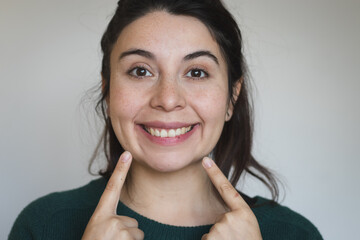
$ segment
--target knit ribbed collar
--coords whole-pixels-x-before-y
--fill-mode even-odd
[[[192,239],[201,239],[202,235],[209,232],[212,225],[190,226],[177,226],[165,224],[156,221],[143,216],[136,212],[131,209],[121,202],[119,202],[117,210],[117,215],[123,215],[128,216],[137,220],[139,225],[139,228],[144,231],[145,236],[145,240],[159,240]]]

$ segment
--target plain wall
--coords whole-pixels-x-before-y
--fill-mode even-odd
[[[255,133],[254,152],[258,160],[276,171],[285,184],[286,195],[282,203],[310,219],[318,228],[325,239],[352,239],[359,234],[357,230],[360,196],[359,184],[360,156],[360,80],[360,0],[319,0],[311,1],[279,0],[267,1],[232,0],[226,2],[237,19],[243,32],[246,56],[254,85],[255,115]],[[1,191],[0,238],[5,240],[16,217],[25,206],[33,200],[51,192],[74,188],[85,184],[92,178],[87,171],[88,161],[95,146],[100,128],[95,124],[94,101],[85,93],[100,82],[101,51],[99,46],[100,38],[116,6],[116,0],[99,1],[87,0],[69,1],[22,0],[16,1],[0,0],[0,105],[1,109],[0,128]],[[262,186],[251,179],[238,185],[248,195],[270,195]]]

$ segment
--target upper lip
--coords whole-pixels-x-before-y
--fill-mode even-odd
[[[154,121],[151,121],[147,122],[143,122],[138,124],[143,125],[147,127],[153,128],[170,129],[174,129],[191,126],[197,124],[195,123],[174,122],[168,122]]]

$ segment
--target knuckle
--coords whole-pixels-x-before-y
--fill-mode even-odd
[[[125,216],[117,216],[117,217],[121,223],[122,222],[125,225],[129,227],[138,228],[138,221],[136,219]]]
[[[119,220],[113,217],[111,218],[110,218],[108,223],[110,227],[116,229],[117,227],[118,229],[120,225],[121,228],[122,225],[120,221],[117,221]]]
[[[234,217],[233,214],[229,213],[228,213],[226,214],[225,214],[223,218],[225,222],[226,221],[230,223],[234,221]]]
[[[244,219],[252,219],[253,215],[253,213],[249,210],[245,210],[241,211],[241,214]]]
[[[112,192],[116,190],[117,189],[117,185],[112,181],[110,179],[106,186],[106,190]]]
[[[243,222],[247,223],[251,223],[255,221],[256,221],[256,217],[255,216],[251,210],[242,210],[238,212],[238,216],[242,219]]]
[[[205,239],[208,240],[216,240],[220,238],[217,238],[217,236],[213,234],[209,234],[208,237],[207,235]]]
[[[227,182],[228,183],[222,183],[220,186],[220,190],[222,193],[226,193],[232,190],[233,188],[231,184]]]
[[[214,225],[211,231],[213,233],[220,234],[223,230],[224,226],[223,228],[223,224],[219,223],[218,223]]]
[[[132,237],[130,233],[125,229],[123,229],[119,231],[119,239],[132,239]]]
[[[133,226],[137,228],[138,228],[138,221],[136,219],[132,218],[131,217],[130,221]]]

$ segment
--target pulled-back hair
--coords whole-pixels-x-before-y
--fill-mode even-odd
[[[117,138],[112,127],[107,111],[106,99],[109,93],[110,83],[110,56],[114,46],[121,32],[127,25],[151,12],[164,11],[170,14],[194,17],[203,23],[216,41],[227,64],[228,86],[228,95],[234,107],[231,119],[225,123],[220,137],[212,153],[212,157],[222,171],[229,179],[234,187],[241,175],[246,172],[263,182],[271,192],[273,200],[278,200],[278,187],[274,175],[266,168],[256,161],[252,154],[253,129],[252,108],[251,99],[248,92],[249,82],[243,51],[241,32],[234,18],[224,6],[220,0],[119,0],[117,9],[104,34],[101,41],[101,47],[103,52],[102,67],[102,91],[96,106],[96,111],[101,114],[105,122],[104,132],[91,160],[90,167],[102,146],[107,160],[107,167],[98,173],[106,178],[110,177],[120,156],[124,151]],[[237,100],[233,94],[236,84],[241,82],[241,90]],[[229,177],[231,168],[233,171]]]

